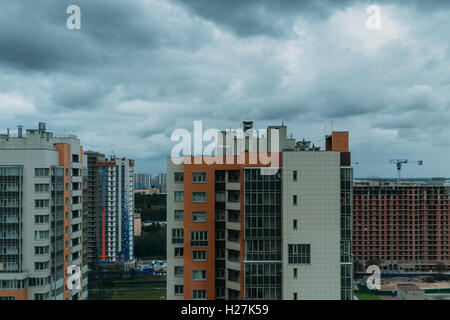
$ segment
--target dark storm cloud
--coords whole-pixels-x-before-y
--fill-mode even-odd
[[[293,20],[300,14],[305,15],[309,15],[314,18],[324,18],[330,14],[338,1],[340,6],[345,6],[354,1],[352,0],[331,1],[333,0],[313,1],[283,0],[248,0],[244,1],[240,0],[214,1],[204,0],[176,0],[188,7],[198,14],[214,22],[225,26],[237,34],[244,36],[264,35],[279,36],[288,33]],[[274,19],[275,15],[279,18]]]
[[[143,48],[147,50],[170,45],[174,38],[169,34],[162,35],[159,31],[164,30],[146,9],[141,1],[131,0],[125,2],[119,1],[95,0],[97,1],[43,0],[37,1],[27,0],[23,1],[3,0],[0,6],[0,60],[2,64],[11,64],[26,70],[54,70],[73,67],[75,64],[75,69],[100,64],[107,62],[113,63],[118,59],[126,59],[125,51]],[[76,31],[71,31],[66,28],[66,8],[73,4],[78,4],[82,9],[82,30]]]
[[[352,0],[264,0],[230,0],[222,1],[200,0],[174,0],[193,10],[196,13],[209,20],[226,27],[231,30],[236,34],[244,37],[249,36],[265,35],[272,36],[285,36],[291,33],[291,28],[295,19],[301,16],[308,19],[321,20],[328,18],[336,9],[340,10],[352,5],[359,4],[364,4],[368,6],[372,4],[383,5],[395,5],[414,6],[421,10],[432,11],[450,6],[450,1],[446,0],[432,0],[428,1],[418,0],[381,0],[374,2],[370,1]]]
[[[373,156],[388,158],[388,151],[409,154],[424,149],[430,155],[437,154],[427,140],[433,138],[436,145],[448,143],[450,116],[450,47],[446,36],[450,25],[448,8],[450,1],[377,1],[383,10],[383,30],[371,33],[365,26],[367,2],[351,0],[294,1],[234,0],[223,1],[177,0],[77,1],[73,0],[1,0],[0,8],[0,128],[7,128],[19,123],[35,128],[37,119],[48,122],[48,128],[56,132],[70,131],[78,134],[84,147],[108,153],[113,150],[118,154],[137,159],[138,168],[161,167],[173,144],[169,138],[175,128],[192,130],[193,120],[204,120],[204,128],[238,128],[242,119],[253,119],[258,128],[284,121],[297,138],[309,137],[319,144],[323,142],[324,126],[333,121],[336,130],[350,130],[352,150],[358,158],[369,150]],[[80,5],[82,14],[82,30],[66,29],[66,7],[72,4]],[[448,152],[435,158],[444,159]]]

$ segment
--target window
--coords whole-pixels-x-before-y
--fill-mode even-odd
[[[297,172],[295,169],[293,172],[293,181],[297,181]]]
[[[223,230],[216,230],[216,240],[225,240],[225,231]]]
[[[175,248],[175,257],[183,257],[184,255],[184,248]]]
[[[225,259],[225,250],[221,249],[216,249],[216,259]]]
[[[176,202],[180,202],[184,201],[184,192],[182,191],[175,191],[174,196]]]
[[[49,250],[49,246],[38,246],[40,247],[35,247],[35,255],[39,255],[48,254]]]
[[[36,216],[35,217],[35,224],[41,224],[48,223],[49,221],[49,215],[38,215]]]
[[[225,278],[225,269],[221,268],[217,268],[216,271],[216,278]]]
[[[49,206],[49,202],[50,204],[49,200],[35,200],[35,208],[48,208]]]
[[[221,182],[221,183],[225,182],[225,171],[216,171],[215,174],[215,182]]]
[[[48,261],[46,262],[35,262],[35,271],[40,271],[45,270],[49,268],[49,263]]]
[[[228,241],[236,242],[240,242],[240,231],[236,230],[228,230]]]
[[[193,281],[202,281],[206,280],[206,270],[193,270]]]
[[[206,183],[206,173],[204,172],[193,172],[192,175],[192,182],[195,183]]]
[[[193,290],[193,300],[206,300],[206,290]]]
[[[0,301],[12,301],[17,299],[13,296],[2,296],[4,297],[0,297]]]
[[[183,295],[184,288],[183,285],[175,285],[174,287],[175,295]]]
[[[240,272],[235,270],[229,269],[228,270],[228,275],[227,280],[235,282],[240,282]]]
[[[234,190],[229,190],[228,193],[228,202],[233,202],[237,203],[240,202],[240,191]]]
[[[293,222],[293,226],[294,230],[297,230],[297,219],[294,219]]]
[[[184,211],[182,210],[175,210],[175,218],[173,218],[177,221],[183,221],[184,219]]]
[[[236,210],[229,210],[228,213],[228,221],[231,222],[239,222],[240,220],[240,211]]]
[[[288,263],[293,264],[310,264],[311,262],[311,257],[310,244],[289,244],[288,247]]]
[[[49,177],[49,174],[50,172],[48,168],[35,168],[35,176],[38,177]]]
[[[183,244],[184,240],[183,241],[184,235],[184,230],[182,229],[172,229],[172,244]]]
[[[35,184],[35,192],[38,193],[45,193],[49,192],[49,184]]]
[[[206,251],[202,250],[194,250],[192,251],[193,255],[193,261],[205,261],[206,259]]]
[[[237,262],[241,261],[240,260],[240,251],[236,250],[228,249],[228,261]]]
[[[294,195],[293,198],[293,205],[296,206],[297,204],[297,195]]]
[[[295,291],[294,295],[293,300],[297,300],[298,295],[297,294]]]
[[[231,170],[233,171],[228,171],[228,182],[240,182],[240,171],[238,170]]]
[[[206,222],[206,212],[202,211],[203,212],[193,212],[192,215],[192,221],[195,222]]]
[[[216,192],[216,202],[226,202],[226,193],[223,191],[219,192]]]
[[[174,173],[174,179],[175,183],[182,183],[184,180],[184,173],[182,172],[176,172],[178,173]]]
[[[216,288],[216,298],[224,298],[225,296],[225,288]]]
[[[193,192],[193,202],[206,202],[206,192]]]
[[[191,231],[190,239],[191,241],[191,247],[207,247],[208,245],[208,232],[206,231]]]
[[[220,210],[216,211],[216,221],[225,221],[225,211],[223,210]]]
[[[297,268],[294,268],[293,271],[293,275],[294,279],[297,279],[298,275],[297,272]]]
[[[48,239],[49,237],[49,231],[35,231],[35,240],[41,240]]]
[[[49,299],[49,294],[48,292],[44,294],[38,293],[36,293],[34,294],[35,300],[45,300]]]
[[[182,266],[175,266],[175,276],[178,277],[182,277],[184,274],[184,267]]]

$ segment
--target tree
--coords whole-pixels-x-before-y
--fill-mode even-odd
[[[130,278],[134,280],[136,276],[137,273],[135,268],[131,268],[130,271]]]
[[[444,263],[440,262],[438,262],[436,266],[437,272],[440,274],[447,272],[447,267]]]
[[[354,263],[354,272],[361,272],[363,270],[363,266],[361,262],[359,260],[355,260]]]
[[[381,262],[379,259],[370,259],[372,260],[368,260],[367,264],[369,265],[367,266],[374,265],[379,266],[380,268]]]

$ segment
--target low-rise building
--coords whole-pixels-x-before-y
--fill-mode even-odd
[[[424,290],[420,289],[417,285],[413,284],[398,284],[397,287],[397,299],[400,300],[423,300],[425,299],[425,295]]]

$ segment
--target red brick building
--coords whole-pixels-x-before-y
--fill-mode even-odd
[[[450,187],[430,185],[401,185],[390,183],[370,182],[368,183],[354,185],[354,209],[353,248],[354,260],[361,262],[365,267],[369,264],[379,264],[382,270],[401,271],[436,271],[436,265],[440,262],[450,265],[449,212],[449,201]]]

